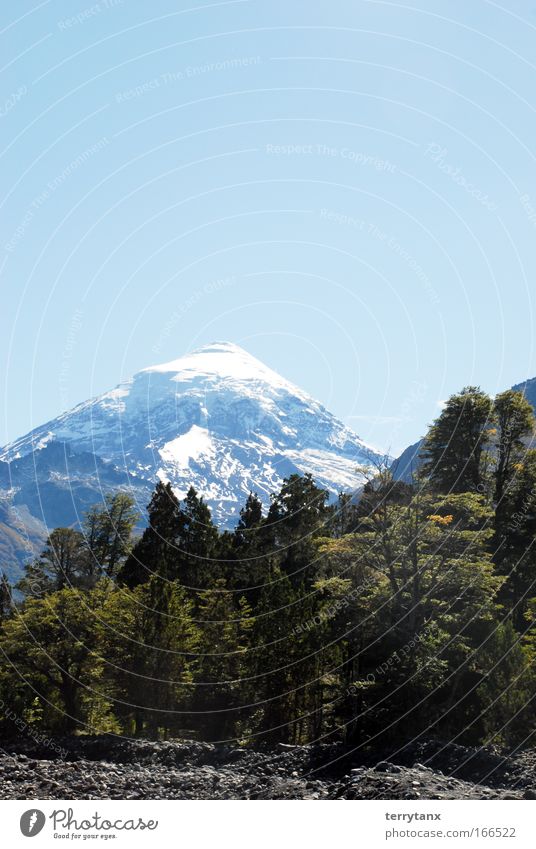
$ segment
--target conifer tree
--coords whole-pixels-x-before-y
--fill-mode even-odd
[[[292,720],[293,691],[296,684],[292,662],[297,645],[293,629],[298,623],[295,614],[296,593],[288,577],[276,566],[272,566],[269,576],[269,582],[262,590],[256,612],[255,626],[252,637],[253,652],[251,658],[254,664],[255,677],[256,699],[260,713],[257,730],[265,741],[289,743],[293,738],[294,728]]]
[[[264,527],[265,531],[265,545],[270,547],[285,573],[291,577],[293,585],[297,586],[304,582],[310,587],[316,578],[316,571],[314,538],[329,532],[327,526],[331,513],[327,506],[328,492],[316,486],[310,474],[301,475],[293,474],[283,482],[280,492],[272,497],[272,501]]]
[[[217,563],[218,530],[213,523],[209,507],[197,493],[194,487],[190,487],[185,498],[180,504],[179,525],[177,536],[177,545],[180,558],[180,572],[177,576],[183,585],[192,589],[193,591],[209,587],[219,571]]]
[[[138,543],[136,544],[118,573],[118,582],[132,588],[147,582],[152,575],[158,575],[169,581],[177,578],[179,571],[178,566],[180,554],[179,534],[182,520],[179,503],[169,483],[158,482],[148,507],[148,515],[149,523]]]
[[[168,581],[159,575],[154,575],[140,590],[141,595],[137,600],[143,608],[138,636],[144,647],[144,656],[141,664],[135,671],[142,676],[138,680],[138,698],[135,704],[146,706],[145,719],[150,736],[158,736],[159,727],[165,730],[184,727],[184,714],[191,696],[191,666],[194,659],[193,652],[198,642],[198,630],[192,619],[192,605],[182,587],[175,581]]]
[[[266,561],[263,543],[264,539],[262,527],[263,522],[262,509],[262,504],[256,493],[250,493],[244,506],[240,512],[240,518],[232,536],[232,548],[229,554],[232,558],[232,562],[228,566],[227,573],[229,586],[243,592],[248,602],[255,604],[258,600],[260,589],[266,579],[268,567]]]
[[[255,543],[256,532],[262,521],[262,504],[257,494],[250,492],[244,506],[240,512],[240,518],[235,530],[234,540],[236,547],[252,547]]]

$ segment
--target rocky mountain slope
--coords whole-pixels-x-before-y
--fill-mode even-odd
[[[3,563],[15,571],[22,558],[19,538],[6,540],[6,532],[17,535],[30,528],[30,542],[22,547],[26,558],[35,540],[57,525],[75,525],[90,505],[101,501],[107,492],[123,489],[132,494],[143,513],[157,479],[170,482],[181,498],[192,484],[211,506],[215,520],[222,526],[234,524],[250,490],[256,491],[266,504],[288,474],[311,472],[317,482],[335,496],[340,490],[355,491],[364,479],[356,467],[373,463],[379,456],[318,402],[234,344],[223,342],[204,347],[178,360],[145,369],[107,393],[83,403],[4,447],[0,452],[0,506],[4,508],[5,523],[0,515],[0,548],[10,557]]]

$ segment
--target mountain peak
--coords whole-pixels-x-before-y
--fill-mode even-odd
[[[174,360],[168,362],[147,367],[141,370],[141,373],[155,371],[163,372],[166,371],[178,371],[182,369],[186,360],[195,357],[215,357],[232,356],[247,359],[254,359],[248,352],[236,344],[228,341],[215,341],[195,349]]]
[[[201,347],[175,360],[151,366],[142,370],[138,375],[157,374],[170,374],[173,381],[180,382],[190,382],[197,378],[210,381],[230,379],[241,383],[262,382],[268,384],[273,388],[289,391],[301,398],[307,397],[304,392],[235,343],[224,341],[217,341]]]
[[[214,342],[204,345],[196,349],[191,353],[204,353],[208,352],[221,353],[226,353],[245,354],[251,356],[242,347],[233,342],[227,341],[214,341]]]

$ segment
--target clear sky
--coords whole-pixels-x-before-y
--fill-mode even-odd
[[[524,0],[413,0],[407,3],[354,0],[197,2],[113,0],[20,0],[2,4],[0,31],[2,54],[0,128],[2,181],[0,258],[3,322],[0,344],[4,404],[0,442],[12,439],[79,402],[108,389],[133,372],[215,340],[236,342],[317,398],[373,445],[396,452],[418,437],[450,393],[473,382],[492,393],[536,374],[533,302],[536,260],[536,5]]]

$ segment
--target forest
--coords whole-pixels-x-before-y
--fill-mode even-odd
[[[372,746],[429,735],[471,745],[486,743],[506,747],[530,745],[536,726],[536,555],[536,450],[531,447],[536,425],[531,405],[521,393],[510,390],[492,398],[477,387],[467,387],[449,399],[427,434],[411,483],[394,480],[386,464],[370,475],[359,497],[342,492],[334,505],[309,475],[287,477],[266,511],[255,493],[249,493],[234,530],[218,530],[203,499],[192,487],[181,501],[168,484],[158,483],[148,506],[146,528],[138,529],[139,511],[127,492],[117,492],[87,513],[80,528],[55,528],[39,556],[26,565],[23,578],[13,587],[4,576],[0,588],[0,734],[15,735],[18,721],[45,734],[110,733],[158,739],[188,738],[206,741],[237,741],[243,745],[337,741]]]

